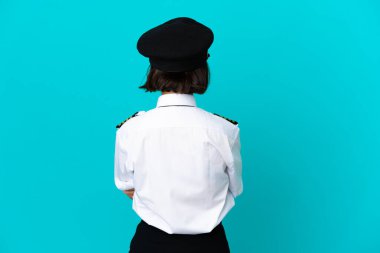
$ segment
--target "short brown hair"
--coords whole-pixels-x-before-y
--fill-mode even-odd
[[[145,90],[145,92],[164,91],[172,91],[178,93],[191,94],[196,93],[201,94],[205,93],[208,87],[209,82],[210,78],[210,73],[207,61],[203,66],[191,71],[181,72],[165,72],[155,68],[149,65],[147,73],[147,80],[142,86],[137,87]]]

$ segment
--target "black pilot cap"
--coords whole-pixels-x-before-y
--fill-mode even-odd
[[[143,33],[138,40],[137,47],[139,53],[148,58],[151,65],[153,67],[166,72],[178,72],[191,71],[204,65],[210,55],[208,51],[214,39],[214,35],[211,29],[191,18],[187,17],[178,17],[165,22]]]

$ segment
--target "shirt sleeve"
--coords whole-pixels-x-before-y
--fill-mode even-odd
[[[230,159],[231,157],[229,164],[227,164],[227,173],[229,177],[229,189],[235,198],[243,192],[242,168],[241,148],[240,137],[240,130],[241,129],[237,128],[234,140],[233,141],[230,148]]]
[[[120,190],[129,190],[134,188],[133,178],[134,174],[134,169],[128,158],[129,158],[126,147],[127,143],[120,133],[120,128],[116,133],[115,149],[114,160],[114,180],[116,187]]]

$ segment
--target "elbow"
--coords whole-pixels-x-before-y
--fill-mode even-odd
[[[241,187],[237,190],[235,194],[235,198],[240,195],[242,194],[243,190],[243,185],[241,185]]]
[[[134,187],[133,180],[124,181],[118,180],[120,179],[115,178],[114,182],[117,189],[121,190],[121,191],[134,189]]]
[[[236,198],[242,194],[243,190],[241,187],[240,189],[236,191],[237,190],[233,191],[232,190],[233,197]]]
[[[242,180],[239,184],[235,185],[231,185],[230,183],[229,188],[229,189],[234,198],[235,198],[242,194],[243,192],[243,185]]]

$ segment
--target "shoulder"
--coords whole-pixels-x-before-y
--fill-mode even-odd
[[[117,123],[116,128],[120,128],[124,123],[133,118],[137,116],[139,116],[145,113],[145,111],[138,111],[134,113],[124,120],[118,124]]]
[[[220,130],[219,133],[222,133],[222,135],[218,134],[214,135],[216,139],[221,137],[221,136],[225,137],[226,136],[228,137],[229,143],[233,143],[236,138],[237,134],[240,130],[240,129],[238,125],[238,121],[225,116],[217,113],[211,112],[209,112],[212,118],[210,121],[213,128]]]
[[[227,117],[221,115],[216,113],[211,113],[213,114],[228,121],[229,122],[235,125],[238,125],[238,122],[237,121]]]

